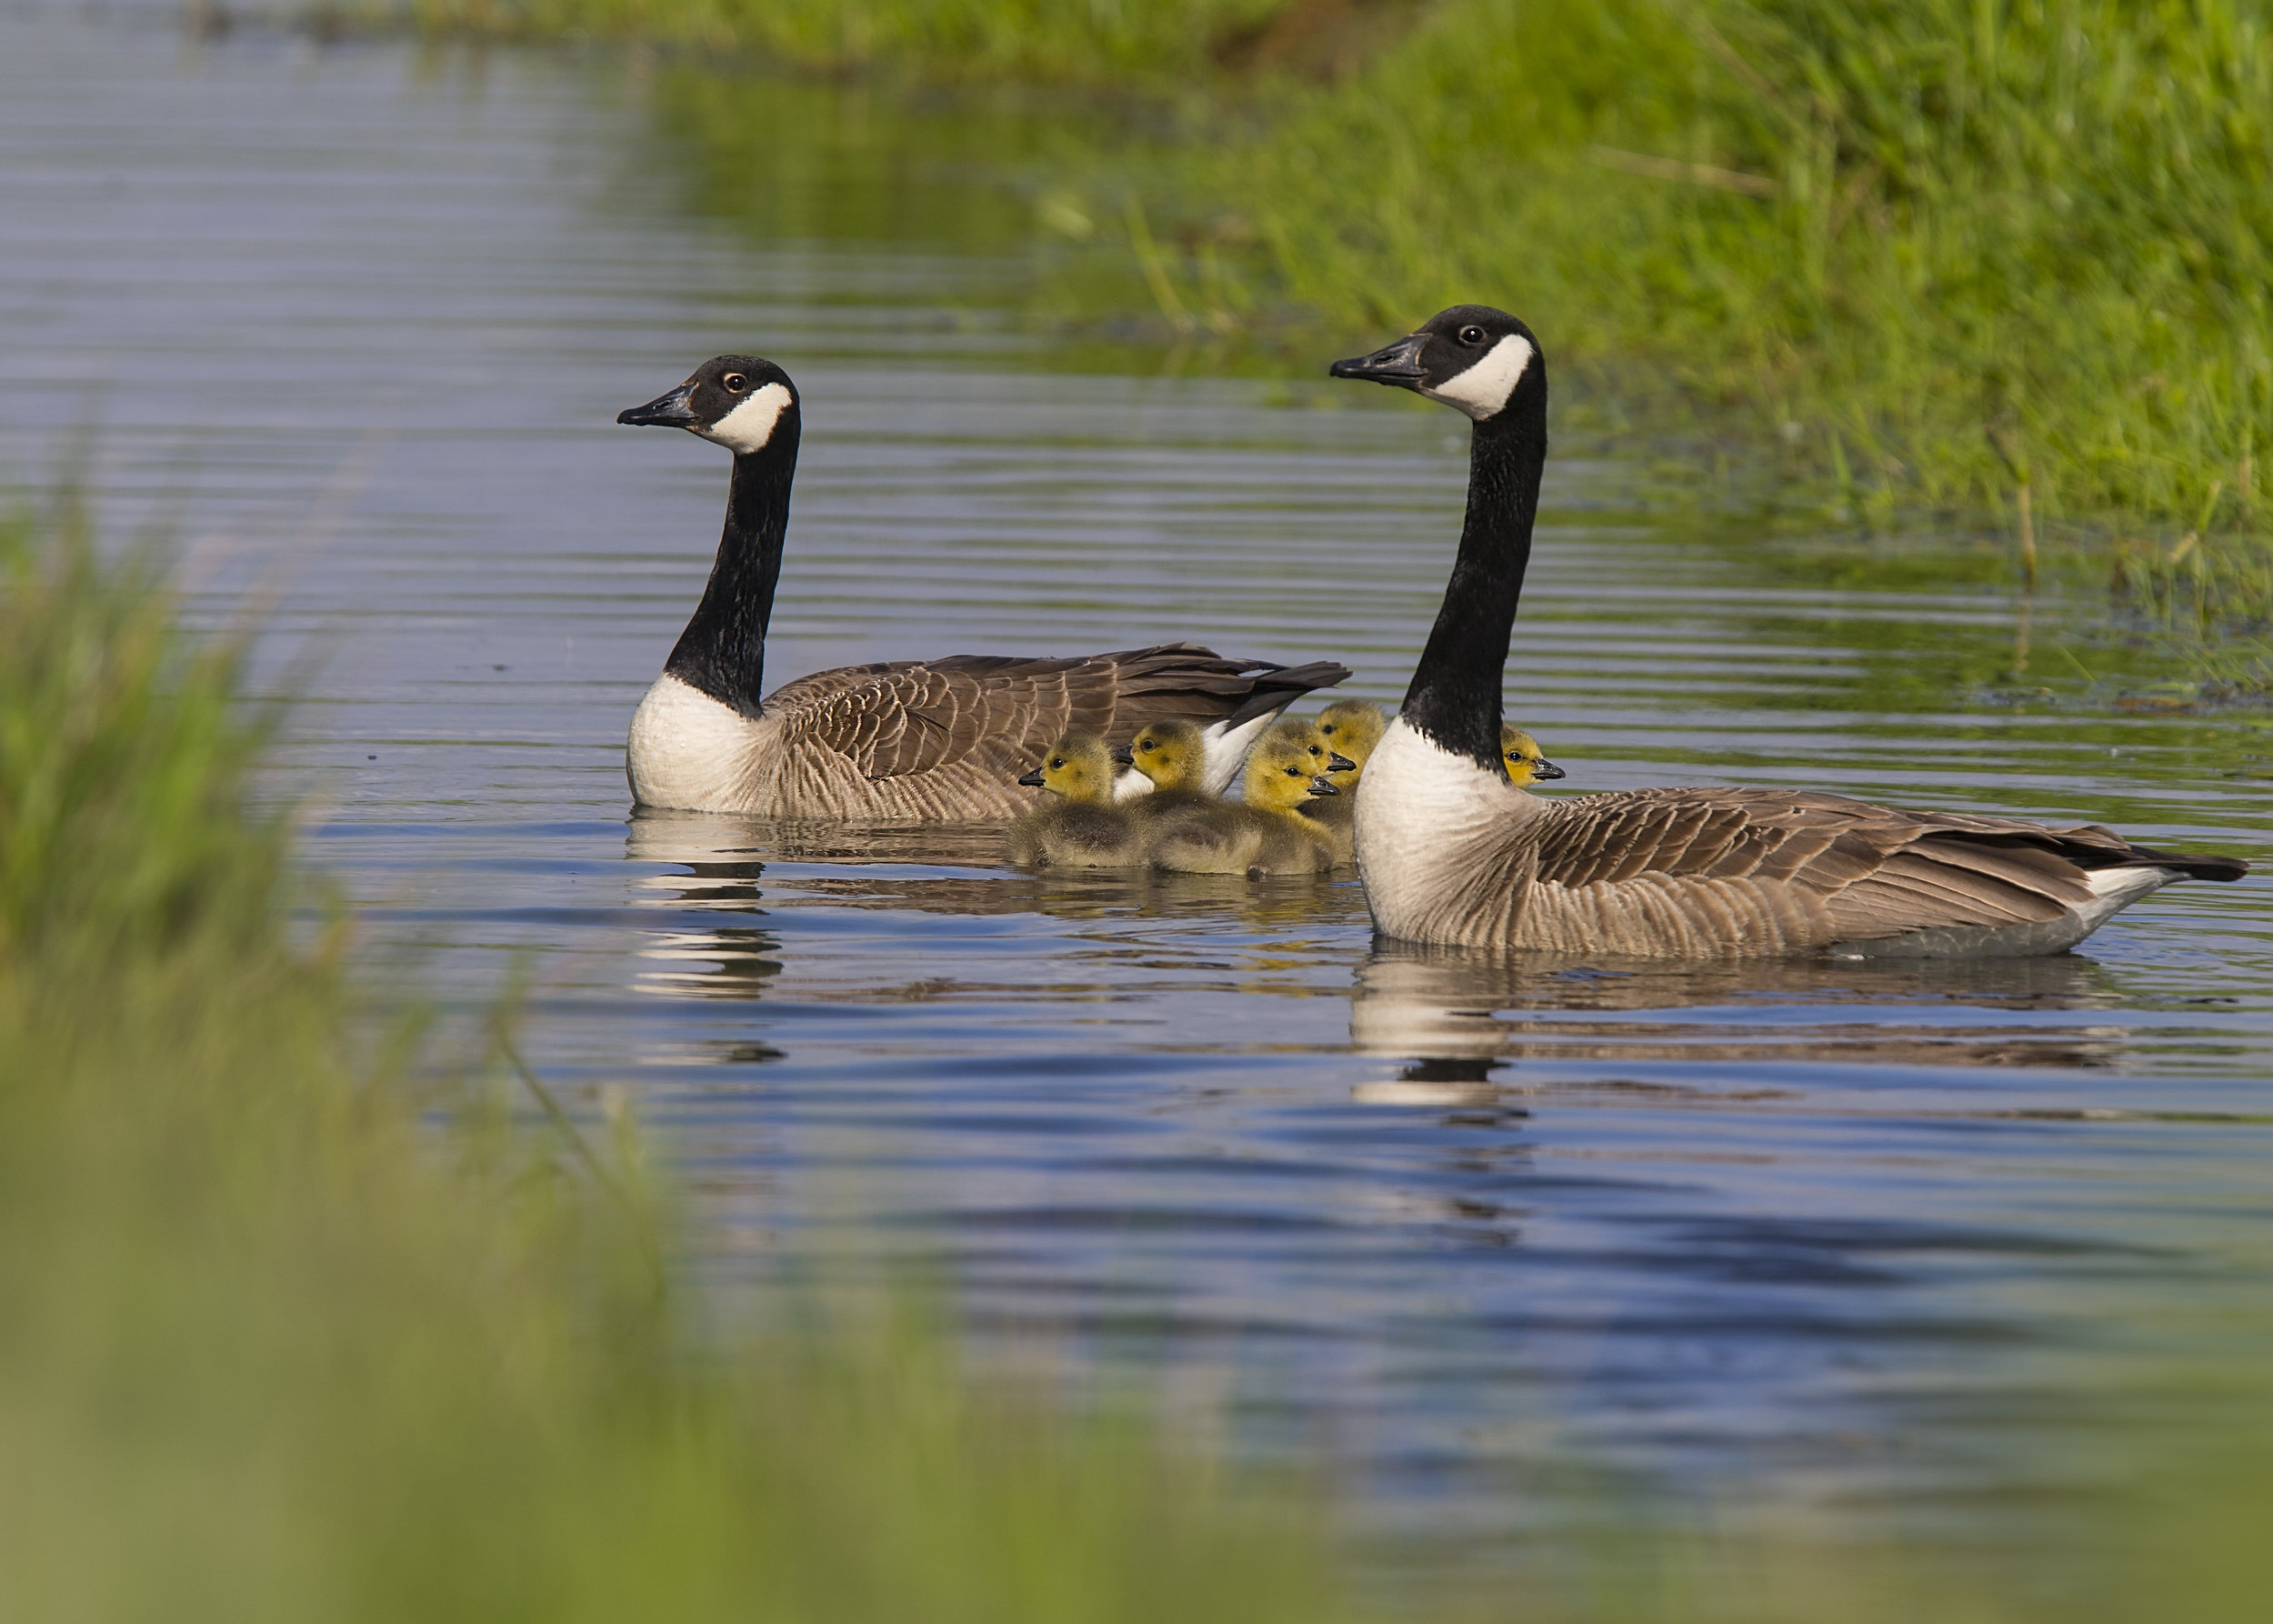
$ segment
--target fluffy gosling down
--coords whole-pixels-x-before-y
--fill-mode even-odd
[[[1334,844],[1330,833],[1297,811],[1323,778],[1314,772],[1309,753],[1298,739],[1269,737],[1259,743],[1247,762],[1244,804],[1221,803],[1174,822],[1153,837],[1149,850],[1154,867],[1173,872],[1261,875],[1323,872],[1334,866]]]
[[[1113,804],[1114,762],[1105,742],[1094,734],[1076,730],[1062,737],[1046,754],[1042,765],[1016,780],[1021,786],[1048,789],[1056,798],[1019,818],[1008,830],[1011,860],[1028,867],[1126,867],[1140,866],[1144,859],[1141,837],[1130,814]]]
[[[1131,767],[1151,784],[1151,792],[1128,798],[1122,803],[1140,830],[1156,831],[1192,815],[1209,811],[1225,804],[1206,787],[1206,742],[1200,727],[1186,720],[1155,721],[1137,730],[1130,744],[1113,752],[1113,760]]]

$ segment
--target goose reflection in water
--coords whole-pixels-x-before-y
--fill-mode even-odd
[[[649,932],[638,951],[646,966],[634,978],[640,991],[678,996],[735,999],[756,999],[783,967],[779,936],[758,926],[696,920],[703,914],[765,916],[759,882],[766,865],[755,856],[748,830],[735,820],[676,814],[642,814],[631,819],[626,855],[635,861],[674,865],[686,872],[648,874],[638,880],[636,900],[643,906],[669,910],[681,917],[673,928]]]
[[[1351,1040],[1359,1052],[1409,1061],[1399,1078],[1358,1086],[1357,1098],[1377,1103],[1481,1106],[1514,1091],[1497,1073],[1512,1062],[1679,1062],[2012,1068],[2097,1068],[2113,1064],[2125,1046],[2125,1028],[2058,1018],[2069,1012],[2117,1007],[2123,996],[2105,967],[2080,956],[1965,961],[1591,961],[1383,942],[1358,968],[1352,1003]],[[1538,1087],[1576,1092],[1635,1091],[1728,1099],[1728,1091],[1598,1079]],[[1782,1092],[1768,1087],[1736,1096],[1760,1098]]]

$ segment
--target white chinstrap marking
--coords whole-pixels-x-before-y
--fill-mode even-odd
[[[769,441],[782,416],[793,400],[789,390],[779,383],[768,383],[751,394],[732,411],[707,428],[696,428],[696,433],[739,454],[746,455],[763,448]]]
[[[1417,392],[1433,400],[1455,406],[1475,420],[1485,420],[1503,410],[1535,355],[1532,345],[1518,334],[1503,336],[1491,350],[1468,368],[1438,386],[1420,387]]]
[[[734,809],[736,791],[746,769],[757,724],[666,672],[653,684],[636,712],[629,730],[626,767],[634,799],[642,806],[696,811]]]

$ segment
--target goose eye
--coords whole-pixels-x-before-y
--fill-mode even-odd
[[[1137,748],[1149,752],[1155,750],[1157,747],[1154,740],[1145,739],[1138,744]]]
[[[746,386],[748,379],[743,375],[736,373],[726,375],[722,380],[723,386],[731,393],[742,393]]]
[[[1484,329],[1478,326],[1471,324],[1462,327],[1457,334],[1457,338],[1462,344],[1473,346],[1480,345],[1484,342],[1486,336]]]
[[[1065,758],[1060,757],[1052,759],[1049,765],[1052,769],[1063,768],[1066,764]]]

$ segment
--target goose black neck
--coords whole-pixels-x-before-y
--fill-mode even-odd
[[[671,653],[665,670],[710,697],[755,719],[760,713],[766,638],[781,565],[799,436],[796,416],[786,414],[761,449],[735,456],[723,535],[703,598]]]
[[[1402,719],[1447,750],[1471,757],[1490,771],[1503,771],[1499,743],[1503,673],[1529,556],[1547,446],[1546,399],[1543,380],[1495,416],[1474,425],[1467,513],[1459,549],[1444,600],[1401,709]]]

